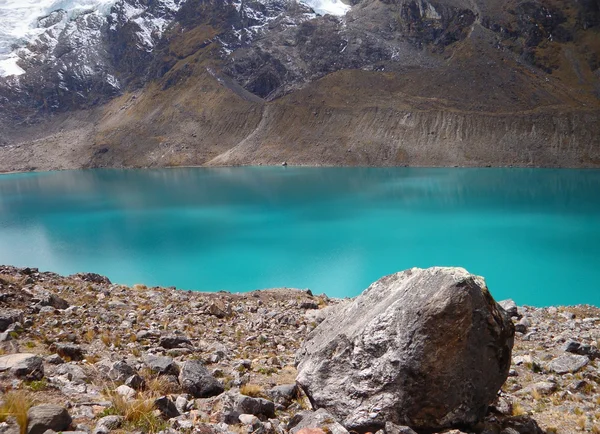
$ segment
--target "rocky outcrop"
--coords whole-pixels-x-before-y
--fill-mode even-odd
[[[316,408],[324,408],[338,418],[347,429],[365,432],[383,428],[387,421],[421,430],[439,430],[452,427],[473,426],[482,419],[508,375],[511,359],[514,329],[508,317],[491,296],[482,278],[471,275],[461,268],[432,268],[427,270],[413,269],[382,278],[373,284],[353,302],[329,317],[315,329],[298,353],[298,382]]]

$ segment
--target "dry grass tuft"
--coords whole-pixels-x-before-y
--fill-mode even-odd
[[[513,402],[512,415],[515,416],[519,416],[524,415],[527,413],[526,412],[521,404],[517,402],[515,402],[514,404]]]
[[[165,429],[168,424],[156,414],[154,404],[156,398],[148,394],[143,394],[132,400],[127,400],[115,392],[112,392],[108,394],[112,405],[111,408],[111,413],[123,416],[126,430],[141,430],[148,433],[156,433]]]
[[[161,418],[154,405],[156,399],[172,392],[174,385],[164,378],[153,376],[145,379],[146,382],[144,391],[138,393],[135,399],[126,399],[117,393],[111,388],[105,388],[104,394],[108,397],[111,402],[111,407],[107,410],[109,414],[116,414],[124,417],[125,423],[123,428],[127,431],[140,431],[148,433],[156,433],[165,429],[168,424]]]
[[[91,329],[87,329],[83,336],[84,341],[90,344],[92,343],[96,336],[96,332],[93,329],[89,328]]]
[[[155,397],[166,395],[177,391],[177,386],[164,377],[160,376],[153,375],[145,378],[145,393]]]
[[[93,365],[102,359],[101,358],[99,355],[95,354],[87,354],[85,358],[87,363],[91,365]]]
[[[254,384],[245,384],[241,386],[240,391],[241,394],[252,397],[265,397],[264,394],[264,390],[262,386]]]
[[[14,417],[19,425],[21,434],[26,434],[28,421],[27,417],[27,413],[33,404],[33,400],[28,393],[22,390],[18,390],[16,391],[10,391],[4,395],[2,404],[0,406],[0,422],[4,422],[9,417]]]

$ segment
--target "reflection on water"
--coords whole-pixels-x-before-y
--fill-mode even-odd
[[[460,265],[486,277],[496,298],[514,297],[518,302],[538,305],[587,302],[600,305],[600,171],[527,169],[302,168],[227,168],[219,169],[106,170],[0,175],[0,263],[39,267],[63,273],[90,271],[106,274],[116,282],[170,285],[188,289],[241,291],[276,286],[306,287],[335,296],[354,296],[380,276],[413,266]]]

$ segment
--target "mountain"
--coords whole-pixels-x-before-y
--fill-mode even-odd
[[[3,0],[6,13],[0,40],[0,116],[0,171],[91,167],[152,167],[193,165],[288,164],[327,165],[498,165],[600,167],[600,0],[344,0],[115,0],[42,1],[29,8],[10,7],[15,0]]]

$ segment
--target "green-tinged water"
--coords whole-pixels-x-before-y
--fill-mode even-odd
[[[462,266],[485,277],[495,299],[513,298],[520,304],[542,305],[587,303],[600,306],[600,171],[527,169],[305,168],[247,168],[136,170],[102,170],[0,175],[0,263],[35,267],[64,274],[87,271],[106,275],[117,283],[174,286],[182,289],[243,291],[280,286],[304,288],[331,296],[355,296],[381,276],[415,266]]]

